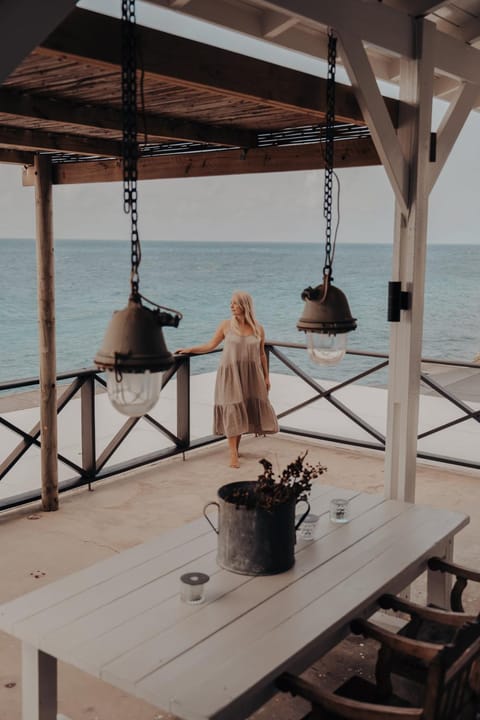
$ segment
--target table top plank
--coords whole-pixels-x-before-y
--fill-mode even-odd
[[[297,543],[304,546],[297,551],[295,564],[290,574],[282,573],[255,583],[255,577],[235,574],[221,569],[216,565],[216,547],[208,558],[208,564],[195,569],[207,572],[211,578],[208,584],[207,601],[200,606],[192,606],[179,601],[179,579],[176,573],[171,580],[168,593],[162,596],[157,594],[157,601],[147,612],[138,611],[138,592],[122,598],[114,605],[113,612],[107,617],[108,606],[99,611],[106,623],[98,634],[89,629],[90,615],[85,615],[77,621],[74,635],[82,638],[82,647],[69,643],[69,626],[54,635],[45,635],[42,639],[42,649],[51,653],[59,651],[59,637],[65,644],[65,651],[75,657],[77,662],[80,657],[92,658],[95,663],[95,672],[100,672],[103,665],[116,659],[117,655],[125,656],[129,648],[135,650],[142,641],[149,641],[156,647],[158,635],[172,624],[180,631],[184,620],[187,624],[187,643],[193,640],[188,629],[189,618],[193,616],[192,622],[202,627],[204,632],[216,632],[226,621],[217,607],[208,625],[201,616],[208,606],[229,593],[236,591],[235,606],[224,605],[233,618],[237,612],[247,612],[283,587],[289,585],[302,574],[310,573],[318,563],[318,558],[307,551],[309,543]],[[352,513],[361,515],[371,508],[382,504],[377,495],[362,495],[352,499]],[[337,528],[328,521],[328,513],[320,522],[320,533],[325,537]],[[365,521],[364,533],[368,533],[372,521]],[[123,618],[122,623],[117,622],[119,612]],[[165,648],[165,638],[161,637],[161,643]],[[94,616],[93,626],[99,625]],[[245,587],[240,596],[240,585]],[[404,506],[398,505],[397,513]],[[146,652],[143,645],[140,653]],[[239,605],[241,596],[243,605]],[[178,653],[178,648],[171,651]]]
[[[128,549],[85,568],[12,600],[0,605],[0,629],[14,634],[15,624],[50,607],[53,603],[57,604],[84,592],[89,588],[95,588],[116,575],[126,573],[140,563],[162,557],[165,552],[199,538],[203,535],[210,537],[212,532],[203,517],[185,525],[171,530],[150,540]]]
[[[400,514],[402,505],[392,501],[377,505],[342,527],[338,527],[297,557],[295,565],[287,572],[265,578],[255,578],[215,604],[215,613],[210,613],[210,607],[203,605],[197,616],[177,622],[174,628],[154,635],[131,652],[112,662],[102,670],[103,677],[129,677],[135,683],[155,671],[155,665],[169,676],[170,672],[166,666],[173,660],[171,673],[174,678],[176,661],[183,662],[183,653],[194,655],[193,664],[198,660],[204,647],[207,657],[228,652],[229,647],[237,647],[238,643],[246,645],[265,633],[269,627],[283,622],[317,597],[322,596],[331,585],[340,582],[347,577],[360,565],[383,551],[387,544],[393,542],[392,535],[395,530],[393,523],[396,518],[400,527],[405,527],[405,518]],[[383,523],[384,531],[372,535],[371,527]]]

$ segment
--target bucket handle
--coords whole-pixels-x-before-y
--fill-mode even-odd
[[[297,530],[303,522],[309,513],[311,508],[310,509],[310,504],[308,500],[305,498],[301,499],[298,499],[296,505],[300,502],[305,502],[307,506],[307,508],[303,515],[301,516],[299,520],[295,526],[295,530]]]
[[[216,505],[219,513],[220,507],[218,502],[214,501],[210,501],[204,506],[203,510],[203,514],[206,519],[217,535],[220,534],[218,530],[214,525],[206,513],[207,508],[211,505]]]

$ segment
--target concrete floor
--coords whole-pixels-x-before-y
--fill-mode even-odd
[[[3,551],[0,561],[0,602],[4,602],[198,517],[205,503],[215,498],[217,487],[234,480],[254,480],[260,471],[259,458],[266,457],[281,468],[308,447],[310,462],[321,461],[329,469],[321,479],[330,485],[357,488],[369,492],[383,492],[383,454],[324,445],[286,436],[277,435],[263,438],[247,438],[242,441],[240,470],[228,468],[228,453],[225,443],[189,453],[184,461],[179,457],[96,484],[92,492],[82,489],[61,496],[60,511],[53,513],[43,513],[39,505],[34,504],[0,516],[0,540]],[[456,537],[455,561],[475,567],[480,567],[480,473],[466,473],[454,468],[420,465],[417,474],[417,502],[463,511],[471,516],[471,524]],[[59,670],[59,712],[72,720],[165,720],[171,716],[69,666],[61,664]],[[340,646],[312,666],[307,675],[330,687],[335,687],[354,671],[370,675],[375,648],[362,640],[349,636]],[[17,641],[0,632],[0,720],[20,720],[20,647]],[[254,718],[296,720],[304,715],[305,707],[300,700],[278,695],[254,714]],[[467,612],[480,606],[479,589],[468,588]],[[424,579],[420,579],[412,589],[413,599],[421,601],[424,597]]]

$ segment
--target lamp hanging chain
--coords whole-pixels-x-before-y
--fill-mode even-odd
[[[325,163],[324,186],[324,197],[323,212],[326,224],[325,235],[325,262],[323,270],[323,274],[327,281],[334,279],[331,277],[335,247],[335,242],[332,243],[332,214],[333,192],[334,156],[335,114],[335,82],[336,60],[336,50],[337,38],[329,30],[328,41],[328,62],[327,85],[327,107],[325,133]]]
[[[137,166],[139,151],[137,137],[137,80],[136,31],[135,0],[122,0],[122,96],[123,130],[122,148],[123,156],[123,194],[124,212],[131,215],[131,272],[130,281],[132,298],[139,298],[139,267],[141,259],[141,248],[138,230],[137,189],[137,181],[138,177]]]

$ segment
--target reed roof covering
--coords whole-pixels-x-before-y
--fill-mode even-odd
[[[139,75],[139,140],[141,144],[140,177],[150,178],[323,168],[323,129],[326,107],[326,80],[308,74],[145,27],[138,27],[138,45],[141,49]],[[10,73],[0,86],[0,162],[14,162],[30,166],[35,152],[50,153],[54,165],[54,182],[83,182],[120,179],[122,124],[120,48],[121,37],[120,20],[75,8],[63,22]],[[338,83],[336,94],[336,118],[338,122],[335,163],[337,167],[379,164],[379,159],[351,88]],[[387,98],[388,109],[395,123],[398,102]]]

